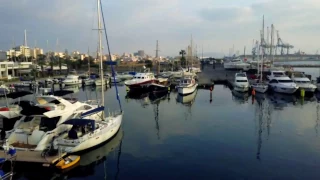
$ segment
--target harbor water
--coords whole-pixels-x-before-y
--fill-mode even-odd
[[[167,95],[156,97],[145,94],[132,96],[127,94],[125,86],[118,86],[124,112],[124,117],[122,127],[115,137],[101,147],[82,154],[79,166],[67,172],[56,172],[44,167],[21,163],[16,163],[14,179],[71,179],[75,180],[86,179],[90,180],[105,179],[318,179],[320,175],[319,169],[320,155],[320,105],[317,99],[317,95],[301,99],[295,96],[277,94],[259,95],[253,98],[247,94],[239,94],[222,85],[215,85],[211,95],[209,90],[198,90],[193,94],[183,97],[174,92]],[[81,100],[100,98],[99,89],[71,87],[77,91],[73,96]],[[106,113],[118,109],[115,90],[113,86],[105,91]]]

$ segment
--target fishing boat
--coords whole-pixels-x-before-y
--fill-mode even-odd
[[[178,102],[185,105],[192,105],[194,101],[197,94],[197,90],[194,91],[194,92],[188,95],[183,96],[183,95],[178,94],[177,97],[177,102]]]
[[[175,88],[177,88],[179,94],[182,95],[187,95],[192,93],[197,89],[198,83],[196,81],[194,76],[187,75],[183,76],[180,80],[180,82],[179,85]]]
[[[248,77],[247,79],[246,73],[242,72],[240,73],[236,73],[235,75],[235,79],[233,83],[233,87],[235,91],[242,92],[247,92],[249,90],[249,86]]]
[[[275,92],[281,93],[292,94],[296,92],[299,88],[285,73],[284,71],[272,71],[267,74],[269,74],[268,77],[270,79],[269,84],[269,88]]]
[[[256,92],[261,93],[265,93],[268,89],[268,84],[263,82],[263,70],[264,66],[263,68],[264,63],[263,60],[263,56],[262,59],[261,57],[262,61],[259,69],[259,65],[260,59],[259,60],[260,54],[260,46],[257,48],[255,49],[258,49],[258,54],[257,71],[258,73],[260,78],[259,78],[258,82],[253,83],[251,86],[251,88],[255,90]]]
[[[170,88],[171,83],[170,82],[167,78],[158,78],[158,82],[156,83],[151,83],[149,86],[149,91],[154,94],[158,94],[167,93]]]
[[[59,169],[63,170],[73,168],[78,164],[79,164],[80,160],[80,156],[74,155],[70,155],[64,158],[61,158],[57,164],[55,166]]]
[[[69,153],[79,153],[79,152],[94,148],[107,141],[117,134],[122,122],[123,113],[119,96],[117,86],[115,86],[117,99],[120,107],[120,111],[111,113],[106,117],[102,111],[102,120],[98,121],[94,119],[88,118],[76,118],[70,119],[62,123],[62,125],[70,125],[73,127],[67,132],[61,133],[54,141],[55,148],[61,149],[63,151]],[[100,15],[100,9],[102,12],[101,4],[101,0],[97,0],[98,20],[99,44],[99,54],[103,54],[102,51],[102,40],[101,42],[102,29]],[[104,86],[102,86],[101,93],[101,103],[100,107],[104,109]],[[100,56],[100,77],[103,82],[103,75],[102,56]],[[112,73],[114,79],[114,72],[113,65],[111,65]],[[113,58],[109,57],[110,61]],[[105,40],[108,42],[108,39]],[[109,55],[110,57],[110,50]]]
[[[157,83],[159,81],[155,78],[154,73],[150,73],[149,70],[145,70],[145,72],[143,73],[137,73],[132,80],[128,80],[123,83],[131,90],[129,91],[147,91],[149,86],[153,83]]]

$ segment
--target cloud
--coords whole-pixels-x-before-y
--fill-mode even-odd
[[[149,54],[154,55],[156,39],[160,42],[161,55],[176,55],[179,50],[186,48],[190,41],[190,35],[193,34],[195,44],[199,47],[203,46],[206,52],[219,53],[223,52],[227,54],[229,48],[234,44],[236,48],[242,52],[243,46],[252,47],[252,39],[259,39],[259,33],[262,25],[262,16],[265,15],[266,27],[273,23],[283,39],[296,46],[296,50],[302,49],[313,54],[318,47],[317,42],[320,40],[317,35],[320,22],[316,17],[320,9],[320,2],[316,0],[286,0],[282,1],[268,0],[262,0],[258,1],[250,0],[226,1],[220,0],[213,1],[209,0],[201,0],[201,3],[190,0],[124,0],[112,1],[102,0],[112,52],[118,53],[133,52],[139,49],[143,49]],[[49,49],[55,49],[55,42],[59,37],[60,45],[60,51],[64,49],[85,51],[89,45],[92,49],[96,49],[97,34],[91,29],[96,28],[96,0],[57,0],[53,1],[31,0],[14,1],[8,0],[2,0],[0,7],[1,37],[0,49],[6,49],[11,46],[14,35],[17,44],[22,43],[24,29],[28,29],[28,39],[30,43],[37,39],[39,46],[46,47],[46,40],[49,39]]]

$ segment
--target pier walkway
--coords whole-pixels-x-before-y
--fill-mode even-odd
[[[16,153],[16,157],[14,160],[14,161],[21,162],[35,163],[39,163],[43,165],[44,166],[48,166],[55,163],[59,159],[59,155],[54,156],[50,156],[42,157],[40,151],[18,151],[17,149]],[[0,157],[5,157],[7,156],[4,151],[0,151]],[[65,152],[63,155],[62,153],[60,157],[62,157],[66,156]]]

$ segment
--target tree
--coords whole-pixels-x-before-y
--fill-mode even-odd
[[[80,70],[82,67],[83,61],[80,59],[78,59],[77,62],[77,66]]]
[[[180,60],[181,64],[181,66],[185,67],[186,65],[186,59],[183,55]]]
[[[41,69],[41,74],[43,78],[44,75],[44,67],[45,63],[46,55],[41,54],[39,55],[38,56],[38,65],[40,65]]]

